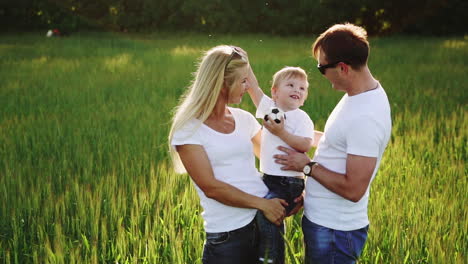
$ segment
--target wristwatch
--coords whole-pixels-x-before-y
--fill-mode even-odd
[[[316,163],[317,165],[317,162],[309,162],[309,163],[305,165],[303,169],[303,173],[307,176],[311,176],[312,168]]]

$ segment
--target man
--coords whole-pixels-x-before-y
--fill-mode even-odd
[[[366,31],[360,27],[348,23],[334,25],[319,36],[313,46],[313,55],[318,61],[318,69],[331,83],[333,88],[346,93],[330,115],[312,161],[306,155],[284,147],[278,147],[287,154],[275,156],[276,162],[284,165],[281,169],[302,171],[309,177],[306,184],[302,225],[306,249],[306,263],[354,263],[360,255],[366,239],[369,224],[367,210],[370,185],[375,176],[391,134],[391,123],[390,108],[387,95],[377,80],[373,78],[367,64],[369,49]]]

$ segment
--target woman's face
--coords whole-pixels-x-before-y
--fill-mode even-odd
[[[228,100],[228,104],[239,104],[242,100],[242,98],[245,92],[250,88],[250,84],[248,80],[249,71],[250,69],[250,65],[245,65],[247,66],[242,67],[237,70],[237,75],[236,79],[233,84],[229,94]]]

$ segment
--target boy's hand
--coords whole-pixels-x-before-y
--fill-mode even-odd
[[[259,85],[256,77],[250,64],[249,66],[249,72],[247,77],[249,84],[249,89],[259,89]]]
[[[268,129],[271,133],[281,138],[281,134],[285,132],[284,125],[284,117],[282,117],[280,123],[276,123],[275,121],[271,120],[265,121],[263,122],[263,126]]]

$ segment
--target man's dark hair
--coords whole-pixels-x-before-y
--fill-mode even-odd
[[[361,27],[348,23],[343,24],[337,24],[331,27],[321,34],[313,44],[312,51],[315,58],[318,59],[318,55],[321,49],[324,52],[328,63],[344,62],[353,68],[358,69],[365,65],[366,65],[369,53],[369,44],[367,40],[367,33],[365,29]]]

